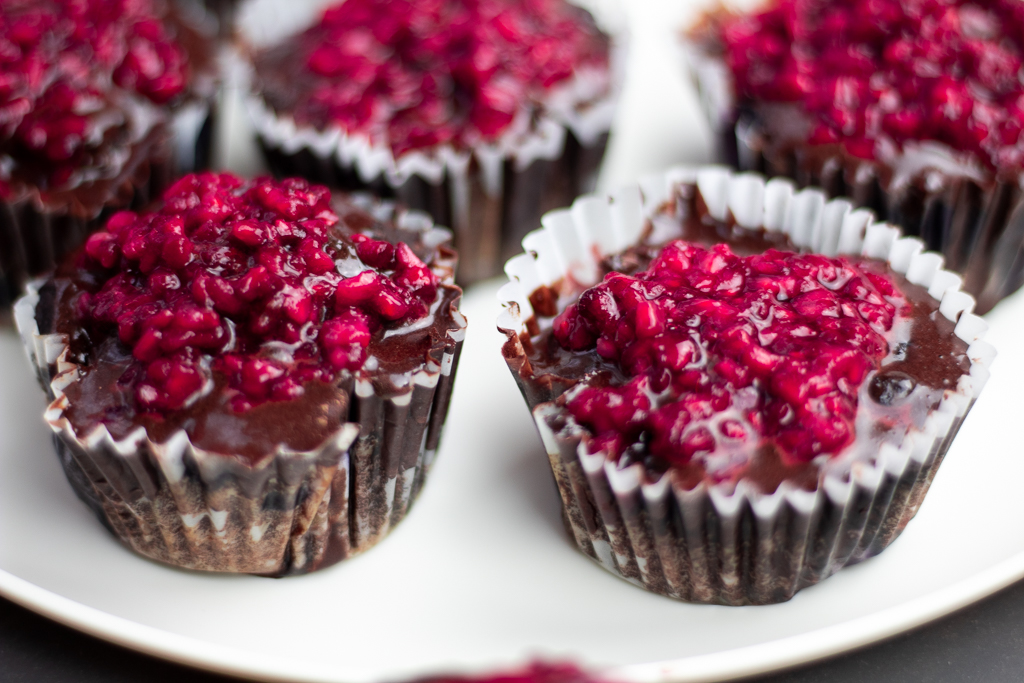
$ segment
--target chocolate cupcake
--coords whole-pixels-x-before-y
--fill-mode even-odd
[[[543,228],[524,239],[525,253],[505,266],[512,281],[498,295],[508,305],[497,326],[508,337],[502,351],[536,420],[560,492],[567,528],[581,550],[610,571],[649,590],[687,601],[735,605],[778,603],[840,569],[883,551],[913,518],[953,438],[987,378],[994,349],[981,339],[987,324],[972,313],[973,298],[959,290],[960,276],[941,269],[942,257],[843,200],[827,202],[819,189],[794,194],[792,183],[708,168],[699,172],[681,170],[644,184],[643,200],[635,189],[610,198],[583,197],[570,209],[546,215]]]
[[[800,184],[821,186],[832,196],[848,196],[944,255],[947,267],[964,275],[964,289],[976,296],[982,313],[1024,283],[1024,201],[1020,189],[1024,168],[1024,139],[1021,135],[1024,86],[1019,74],[1024,56],[1024,11],[1016,1],[931,3],[902,3],[895,0],[803,3],[792,0],[774,0],[754,13],[740,15],[721,10],[708,14],[689,32],[687,50],[705,109],[719,142],[722,159],[745,170],[791,177]]]
[[[307,573],[371,547],[404,517],[423,484],[439,442],[466,324],[457,308],[462,292],[452,284],[456,259],[447,230],[434,227],[427,216],[361,195],[340,196],[300,179],[242,181],[230,175],[186,175],[165,192],[161,203],[146,213],[118,212],[45,282],[34,282],[14,313],[31,361],[52,400],[45,416],[72,487],[126,546],[152,559],[189,569],[274,575]]]
[[[326,9],[311,27],[285,38],[266,39],[294,22],[268,5],[252,4],[242,32],[261,47],[253,53],[254,93],[250,108],[261,146],[272,169],[279,175],[299,175],[342,189],[368,188],[431,214],[437,222],[453,227],[460,256],[459,282],[466,283],[498,274],[503,261],[518,251],[519,240],[537,225],[541,214],[592,188],[607,141],[616,96],[611,67],[611,42],[586,11],[560,0],[532,2],[448,0],[430,5],[404,0],[349,0]]]
[[[159,0],[136,2],[117,0],[71,3],[48,0],[13,0],[0,5],[0,72],[5,73],[0,91],[0,310],[7,310],[28,279],[49,270],[115,210],[142,206],[157,196],[175,173],[205,166],[209,160],[212,103],[216,92],[216,63],[202,30]]]

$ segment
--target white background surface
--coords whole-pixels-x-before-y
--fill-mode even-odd
[[[739,608],[688,605],[645,592],[603,571],[573,548],[561,526],[556,492],[536,432],[498,351],[496,284],[485,284],[467,293],[464,305],[470,325],[441,454],[412,514],[383,543],[364,555],[314,575],[279,580],[193,574],[150,563],[118,545],[73,495],[62,474],[40,415],[44,402],[12,333],[0,333],[0,593],[69,624],[140,649],[219,670],[283,679],[349,681],[394,680],[444,671],[491,669],[535,657],[570,658],[592,667],[615,667],[608,676],[635,680],[723,678],[798,662],[869,642],[952,610],[1024,575],[1024,532],[1018,500],[1024,465],[1019,429],[1024,360],[1014,347],[1024,335],[1024,297],[1014,297],[991,314],[989,340],[1000,349],[991,380],[950,452],[917,518],[886,553],[802,592],[786,605]],[[679,161],[703,161],[709,152],[704,130],[673,45],[673,33],[688,11],[685,3],[632,2],[625,11],[632,29],[632,59],[619,124],[601,183],[609,188]],[[239,144],[245,133],[235,118],[228,157],[235,168],[252,168],[253,160]]]

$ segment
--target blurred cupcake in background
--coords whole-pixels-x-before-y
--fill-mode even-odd
[[[612,42],[587,11],[560,0],[447,0],[431,2],[400,0],[350,0],[330,7],[300,26],[273,3],[252,3],[240,23],[243,40],[249,41],[254,72],[251,112],[261,145],[275,174],[298,175],[343,189],[368,188],[430,213],[437,222],[453,227],[460,254],[459,281],[466,283],[497,274],[504,259],[515,253],[523,235],[537,226],[542,212],[568,203],[577,193],[592,188],[607,141],[617,95],[612,68]]]
[[[1013,0],[932,2],[801,0],[774,0],[752,13],[739,14],[720,8],[705,15],[687,34],[687,53],[709,120],[718,137],[722,159],[747,170],[791,177],[802,185],[819,185],[833,196],[848,196],[945,255],[947,267],[965,275],[965,289],[977,297],[979,311],[986,311],[1024,282],[1024,203],[1020,188],[1024,166],[1024,81],[1020,75],[1024,50],[1024,5]]]
[[[207,165],[210,156],[212,106],[217,84],[216,65],[205,27],[188,22],[173,6],[157,0],[92,0],[83,3],[52,0],[11,0],[0,5],[0,230],[0,310],[7,309],[29,278],[52,268],[63,255],[73,249],[114,210],[143,206],[156,196],[175,174]]]

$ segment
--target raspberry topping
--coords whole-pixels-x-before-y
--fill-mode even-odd
[[[888,276],[870,269],[871,263],[769,250],[762,254],[740,258],[724,243],[705,249],[686,241],[670,242],[647,270],[631,276],[613,272],[553,320],[553,336],[565,350],[595,352],[626,378],[621,382],[592,381],[568,395],[567,410],[595,434],[595,447],[641,460],[653,456],[656,462],[684,465],[696,456],[723,456],[728,464],[741,465],[745,456],[771,441],[790,462],[807,462],[822,454],[835,455],[853,442],[859,390],[889,352],[895,321],[908,313],[909,305]],[[878,387],[892,401],[901,387]]]
[[[856,3],[832,0],[778,0],[762,12],[727,19],[720,33],[740,97],[771,101],[800,102],[817,124],[809,140],[814,143],[841,142],[855,157],[874,158],[880,144],[898,147],[908,140],[934,140],[975,155],[986,165],[1016,170],[1024,167],[1024,142],[1020,135],[1024,119],[1024,83],[1020,74],[1024,52],[1024,6],[1017,0],[997,0],[976,4],[960,0],[864,0]]]
[[[171,101],[184,91],[190,77],[186,53],[157,14],[157,5],[149,0],[6,0],[0,4],[0,147],[17,161],[47,168],[49,186],[63,186],[74,170],[87,164],[89,151],[102,144],[108,130],[124,125],[124,96],[140,96],[158,105]]]
[[[519,669],[502,671],[478,676],[457,676],[453,675],[422,679],[415,683],[591,683],[596,680],[593,676],[582,670],[575,665],[567,663],[550,663],[538,660],[526,665]]]
[[[364,234],[340,232],[328,189],[296,179],[243,181],[229,174],[186,175],[165,192],[161,207],[147,214],[115,213],[104,230],[88,238],[80,266],[95,274],[95,290],[79,295],[75,315],[94,338],[115,334],[137,360],[120,381],[133,386],[137,412],[160,414],[186,407],[213,387],[213,372],[226,379],[232,410],[244,411],[263,402],[293,399],[303,394],[306,381],[332,382],[342,373],[363,367],[372,335],[382,328],[394,329],[425,316],[437,296],[439,279],[404,242],[393,246]]]
[[[350,0],[326,10],[320,23],[299,36],[311,83],[309,92],[292,113],[299,122],[321,127],[334,123],[349,132],[361,132],[382,143],[389,144],[396,155],[412,149],[445,144],[466,145],[480,139],[494,139],[510,126],[517,113],[542,97],[552,87],[570,78],[583,65],[607,67],[608,44],[587,13],[560,0],[433,0]]]

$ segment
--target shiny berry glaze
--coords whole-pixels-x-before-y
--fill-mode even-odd
[[[818,143],[841,141],[852,155],[874,159],[881,141],[899,146],[909,140],[936,140],[962,151],[976,154],[982,163],[998,168],[1024,168],[1024,143],[1020,135],[1024,119],[1024,85],[1020,74],[1024,52],[1024,5],[1017,0],[998,0],[976,4],[958,0],[862,0],[854,3],[831,0],[777,0],[767,9],[752,15],[727,19],[721,35],[739,96],[756,100],[800,102],[818,123],[810,141]]]
[[[344,234],[332,228],[338,223],[326,188],[298,180],[244,182],[228,174],[205,174],[184,176],[164,194],[162,207],[149,213],[120,212],[110,219],[105,230],[88,238],[80,266],[94,274],[95,291],[81,293],[75,310],[82,327],[97,336],[116,333],[138,362],[120,381],[133,384],[139,412],[158,413],[184,408],[212,386],[214,371],[226,378],[232,408],[241,411],[262,402],[295,398],[302,394],[305,381],[330,381],[363,365],[372,333],[385,325],[398,326],[424,316],[437,295],[438,277],[403,243],[393,246],[361,234]]]
[[[390,145],[395,153],[447,143],[471,144],[477,139],[494,139],[510,126],[516,113],[554,86],[569,79],[581,65],[607,67],[608,43],[585,12],[560,0],[348,0],[327,10],[320,23],[299,37],[313,81],[310,93],[292,113],[299,122],[320,126],[332,123]]]
[[[909,306],[888,277],[848,260],[770,250],[762,254],[740,258],[722,243],[708,249],[677,240],[667,245],[649,269],[633,276],[612,272],[554,319],[553,334],[563,349],[596,353],[630,378],[621,386],[586,386],[569,395],[568,410],[597,436],[595,445],[620,455],[627,451],[639,458],[652,456],[670,464],[685,464],[697,454],[747,452],[770,440],[791,461],[808,461],[821,454],[837,454],[853,441],[859,387],[887,355],[894,319]]]
[[[595,683],[595,677],[575,665],[567,663],[551,663],[536,661],[520,669],[496,672],[477,676],[442,676],[431,678],[421,679],[412,683]]]
[[[49,169],[48,185],[56,188],[68,182],[73,171],[86,163],[87,151],[103,143],[105,131],[124,125],[124,97],[137,95],[159,105],[171,101],[185,90],[190,75],[186,54],[157,15],[157,5],[147,0],[6,0],[0,4],[0,150],[14,159]]]

